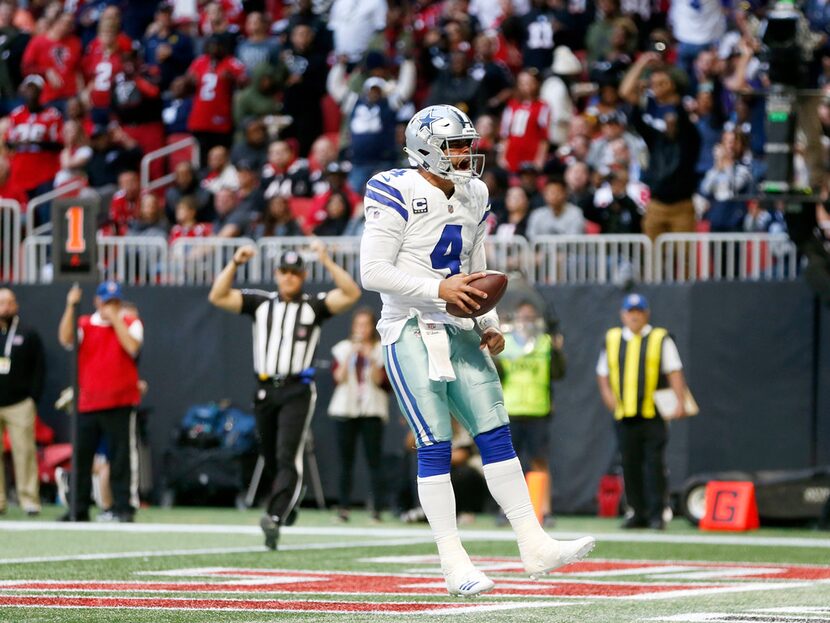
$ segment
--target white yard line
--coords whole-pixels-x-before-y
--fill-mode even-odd
[[[0,521],[0,531],[69,531],[147,533],[153,534],[166,533],[242,535],[260,536],[261,532],[257,526],[211,524],[211,525],[135,523],[131,524],[68,523],[37,521]],[[628,533],[596,533],[595,540],[607,542],[728,545],[774,547],[830,548],[830,538],[773,537],[733,534],[694,534],[680,535],[649,533],[636,534]],[[421,539],[431,540],[431,531],[427,528],[406,528],[321,526],[315,527],[294,526],[281,529],[281,535]],[[510,530],[461,530],[461,537],[468,541],[512,541],[516,538]],[[584,532],[555,532],[549,533],[559,539],[570,539],[585,536]]]
[[[6,559],[0,558],[0,565],[17,564],[27,564],[49,562],[61,562],[83,560],[129,559],[136,558],[226,554],[239,553],[264,553],[269,551],[264,546],[254,547],[216,548],[126,552],[118,552],[94,554],[78,554],[62,556],[33,557]],[[431,538],[427,540],[415,539],[382,540],[343,542],[333,542],[284,545],[280,545],[277,553],[282,551],[345,549],[359,547],[381,547],[406,545],[414,543],[432,542]]]

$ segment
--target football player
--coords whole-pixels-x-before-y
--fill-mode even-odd
[[[488,489],[504,511],[516,533],[521,559],[532,577],[584,557],[595,545],[592,537],[560,542],[548,536],[539,524],[531,504],[522,469],[512,445],[500,382],[490,354],[498,354],[505,345],[494,310],[473,319],[451,316],[445,309],[449,302],[469,313],[481,308],[471,295],[485,298],[486,294],[469,284],[486,269],[484,242],[489,205],[487,188],[480,179],[485,157],[475,152],[479,136],[468,116],[454,106],[435,105],[418,112],[407,125],[405,150],[414,168],[385,171],[368,180],[365,197],[365,228],[361,244],[361,275],[364,288],[380,292],[383,306],[379,327],[387,372],[401,408],[413,432],[417,443],[419,497],[435,538],[449,593],[468,597],[490,590],[495,585],[486,575],[474,567],[458,536],[454,495],[450,479],[451,443],[451,413],[473,436],[481,453]]]

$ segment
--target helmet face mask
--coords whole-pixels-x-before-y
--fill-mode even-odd
[[[462,185],[482,175],[485,155],[477,153],[477,144],[480,137],[468,116],[455,107],[447,105],[430,106],[414,115],[407,126],[405,134],[406,138],[405,152],[409,155],[411,163],[455,184]]]

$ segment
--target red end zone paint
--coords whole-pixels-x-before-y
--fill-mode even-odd
[[[443,596],[447,594],[443,579],[389,575],[368,575],[327,573],[297,581],[297,571],[268,571],[268,577],[278,578],[284,576],[292,581],[268,583],[241,583],[139,582],[13,582],[0,586],[0,591],[102,592],[257,593],[332,594],[365,595],[434,595]],[[489,594],[505,597],[630,597],[641,595],[719,589],[719,585],[707,584],[600,583],[502,580]]]
[[[105,608],[212,610],[241,610],[252,611],[293,612],[308,611],[321,612],[407,614],[418,613],[422,614],[433,613],[440,611],[476,608],[476,604],[458,603],[377,603],[318,601],[199,599],[118,597],[37,596],[9,596],[0,598],[0,607]],[[487,609],[487,604],[481,604],[481,609]]]
[[[425,566],[423,573],[365,573],[270,569],[198,568],[158,571],[149,574],[166,577],[162,580],[132,581],[0,581],[0,607],[181,609],[188,610],[250,610],[285,612],[348,612],[429,615],[520,608],[566,606],[568,598],[615,599],[670,599],[676,596],[692,597],[727,592],[782,589],[830,580],[830,566],[693,562],[679,561],[639,561],[591,560],[570,565],[538,581],[517,577],[513,571],[517,564],[516,558],[480,558],[475,561],[482,569],[493,568],[496,587],[490,595],[517,601],[480,601],[461,603],[451,601],[407,602],[371,601],[393,595],[415,598],[422,596],[450,598],[432,557],[387,558],[386,563],[410,566],[414,563]],[[347,595],[366,599],[349,601],[325,598],[333,595]],[[98,597],[77,593],[109,593]],[[233,594],[247,596],[234,599]]]

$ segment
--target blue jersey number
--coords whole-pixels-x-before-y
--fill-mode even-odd
[[[381,174],[382,179],[386,182],[390,182],[394,178],[399,177],[403,175],[407,172],[407,169],[393,169]]]
[[[430,255],[431,262],[433,268],[438,270],[449,269],[451,275],[459,273],[461,267],[460,256],[462,248],[462,226],[454,224],[446,224],[438,241]]]

